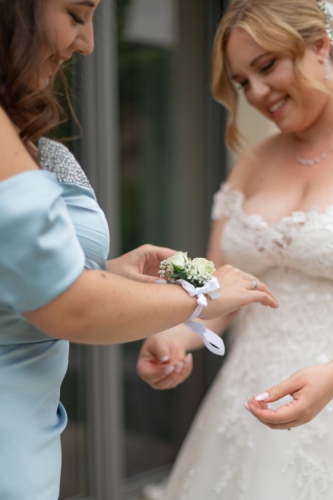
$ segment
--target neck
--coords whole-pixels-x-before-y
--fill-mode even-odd
[[[295,142],[301,145],[315,146],[322,149],[328,148],[333,146],[333,98],[329,96],[323,109],[316,119],[307,127],[304,129],[291,134]],[[333,97],[333,86],[330,90]]]

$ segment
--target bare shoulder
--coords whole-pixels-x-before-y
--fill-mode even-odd
[[[14,126],[2,108],[0,106],[0,181],[4,180],[10,177],[29,170],[37,169],[37,166],[27,151],[19,137],[17,132]]]
[[[272,158],[276,158],[285,148],[284,147],[288,139],[285,135],[279,133],[251,146],[251,147],[243,151],[237,160],[228,178],[228,182],[232,184],[234,188],[245,192],[249,181],[260,176],[263,170],[267,171],[267,169],[272,162]]]

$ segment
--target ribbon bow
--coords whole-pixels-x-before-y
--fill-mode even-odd
[[[195,322],[191,320],[199,316],[203,308],[208,306],[206,295],[207,295],[213,300],[220,296],[216,291],[220,286],[218,280],[214,277],[201,287],[196,287],[187,281],[181,279],[177,280],[191,297],[197,296],[197,307],[191,317],[184,323],[190,330],[201,338],[208,349],[215,354],[223,356],[225,352],[225,347],[222,339],[212,331],[206,328],[204,324]]]

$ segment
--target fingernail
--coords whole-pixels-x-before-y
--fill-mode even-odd
[[[159,360],[163,363],[164,363],[168,361],[169,361],[169,357],[170,356],[166,355],[164,356]]]
[[[192,353],[189,353],[185,358],[184,363],[184,367],[187,367],[190,363],[192,359]]]
[[[175,373],[180,373],[182,370],[184,366],[184,362],[179,362],[175,367]]]
[[[258,401],[266,401],[270,396],[268,392],[263,392],[265,393],[260,394],[254,398]]]
[[[244,403],[245,408],[251,413],[251,411],[247,403]]]
[[[176,368],[172,365],[171,365],[169,366],[166,368],[165,369],[163,372],[165,375],[168,375],[172,373],[175,369]]]

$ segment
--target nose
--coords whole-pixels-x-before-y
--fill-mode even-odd
[[[248,100],[253,104],[262,102],[262,100],[266,98],[269,93],[270,89],[269,86],[265,80],[254,78],[250,83],[250,88],[247,94]]]
[[[83,55],[88,55],[92,53],[94,49],[94,33],[93,26],[92,22],[84,25],[82,27],[79,34],[75,39],[73,43],[73,49]]]

